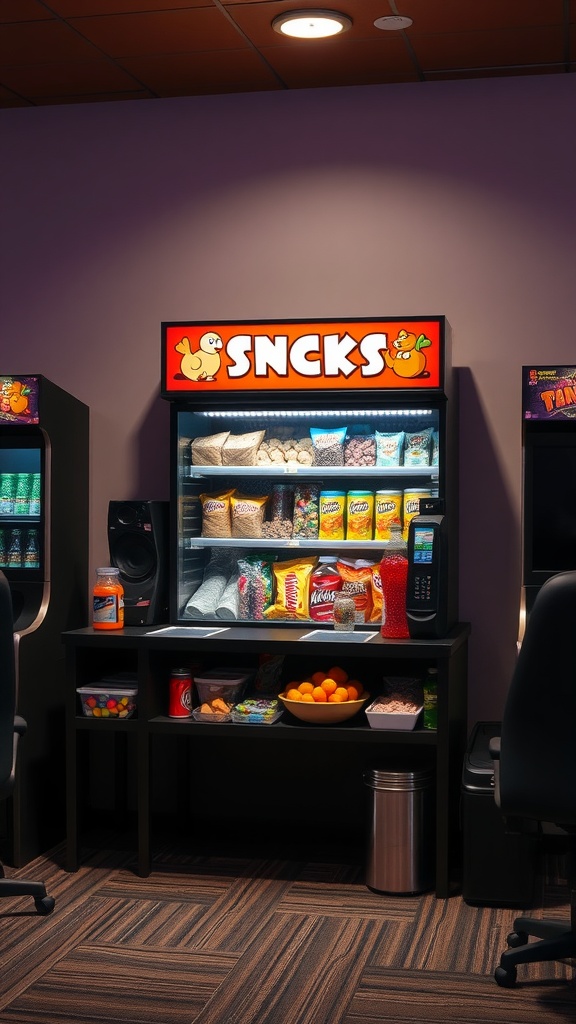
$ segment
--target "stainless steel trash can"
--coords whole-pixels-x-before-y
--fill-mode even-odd
[[[413,894],[423,892],[433,887],[435,874],[434,839],[433,772],[427,769],[409,770],[372,769],[364,773],[364,782],[372,791],[366,871],[366,885],[374,891],[392,894]]]

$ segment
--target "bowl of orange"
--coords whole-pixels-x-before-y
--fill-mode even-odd
[[[305,722],[319,724],[335,724],[350,719],[362,709],[370,699],[370,695],[364,691],[362,683],[356,679],[350,679],[346,671],[339,666],[333,666],[325,672],[319,669],[304,679],[289,682],[282,693],[278,695],[284,707],[297,718]]]

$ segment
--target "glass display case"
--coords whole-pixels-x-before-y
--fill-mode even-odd
[[[383,358],[380,378],[362,378],[355,387],[354,372],[336,388],[337,377],[315,377],[316,388],[298,387],[297,378],[272,376],[268,359],[266,379],[256,391],[257,380],[231,377],[216,391],[223,368],[231,373],[239,360],[225,362],[225,354],[250,338],[256,353],[258,340],[265,339],[268,352],[274,340],[323,338],[326,353],[327,325],[313,332],[310,325],[212,325],[211,334],[223,342],[217,381],[202,386],[169,367],[168,355],[185,348],[177,338],[207,337],[209,325],[164,325],[165,374],[162,394],[172,399],[171,451],[172,567],[171,621],[175,623],[306,623],[332,626],[331,602],[340,587],[354,595],[357,623],[381,623],[381,592],[378,568],[394,519],[401,521],[405,537],[422,499],[434,499],[450,516],[453,547],[456,542],[457,518],[446,327],[442,319],[412,322],[406,319],[330,326],[330,338],[370,340],[374,350],[376,337],[387,354],[399,335],[429,341],[420,351],[431,354],[420,377],[400,377]]]

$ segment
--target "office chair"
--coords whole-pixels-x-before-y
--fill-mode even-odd
[[[15,714],[16,690],[16,678],[12,603],[10,589],[5,576],[0,570],[0,799],[6,799],[12,792],[14,785],[17,747],[19,738],[26,732],[26,721]],[[40,882],[5,877],[4,868],[0,862],[0,897],[27,895],[33,896],[36,910],[40,915],[47,915],[53,910],[55,903],[54,898],[47,896],[45,885]]]
[[[506,700],[500,737],[490,740],[490,751],[495,766],[495,799],[510,831],[564,835],[568,846],[567,865],[571,913],[570,921],[544,920],[523,916],[517,917],[507,941],[509,948],[502,955],[494,978],[500,987],[512,987],[516,982],[517,964],[576,958],[576,571],[560,572],[545,582],[538,593],[529,618]],[[541,941],[528,942],[529,935]]]

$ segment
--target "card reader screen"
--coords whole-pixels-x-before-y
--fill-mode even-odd
[[[423,526],[417,526],[414,530],[413,559],[415,564],[428,564],[432,563],[433,557],[434,532],[432,528]]]

